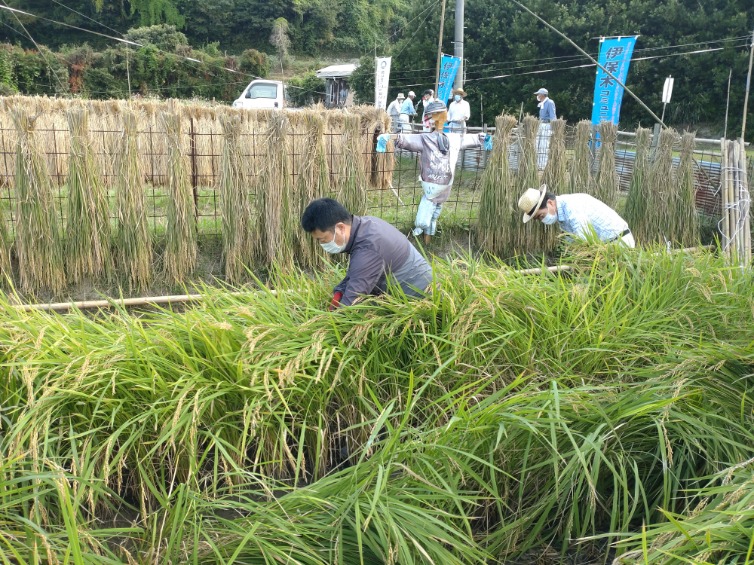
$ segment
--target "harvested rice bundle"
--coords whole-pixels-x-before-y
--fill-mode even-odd
[[[576,125],[574,144],[574,155],[571,170],[570,180],[571,186],[570,193],[591,193],[591,174],[593,157],[591,139],[592,125],[590,121],[586,120],[582,120]]]
[[[252,209],[248,190],[249,182],[243,162],[241,151],[241,119],[240,115],[224,114],[220,118],[223,129],[223,146],[218,181],[222,214],[223,253],[225,261],[225,275],[228,282],[235,284],[246,279],[253,257],[253,245],[251,237]]]
[[[561,119],[557,119],[550,122],[551,130],[551,136],[549,146],[549,157],[542,176],[542,182],[547,185],[549,189],[558,194],[570,192],[570,186],[567,167],[566,136],[566,121]]]
[[[636,149],[634,165],[625,210],[625,218],[637,242],[644,241],[650,241],[650,233],[648,207],[651,200],[651,187],[649,182],[650,166],[650,149],[651,131],[647,128],[638,127],[636,131]]]
[[[141,168],[138,128],[139,118],[137,112],[130,109],[124,109],[121,114],[122,130],[114,145],[114,155],[115,187],[117,207],[117,225],[116,246],[119,271],[127,273],[129,287],[142,289],[149,283],[151,276],[152,248],[145,202],[143,175]]]
[[[684,132],[681,139],[681,148],[679,165],[676,171],[675,180],[674,206],[675,212],[672,216],[673,227],[671,231],[673,240],[683,247],[689,247],[699,244],[699,221],[695,201],[695,178],[694,171],[695,165],[693,154],[695,143],[695,134],[691,132]]]
[[[17,130],[18,142],[16,149],[16,166],[15,170],[17,202],[16,249],[18,254],[21,289],[32,292],[48,290],[56,294],[65,287],[65,274],[63,266],[63,247],[59,218],[50,177],[35,131],[35,118],[30,117],[24,109],[19,107],[11,110],[11,117]]]
[[[501,115],[496,118],[493,147],[481,183],[481,196],[479,216],[476,232],[476,240],[484,250],[498,255],[513,254],[521,242],[524,227],[516,207],[518,195],[513,183],[513,176],[509,161],[509,153],[512,142],[512,131],[516,124],[516,118],[506,115]]]
[[[619,185],[619,179],[616,169],[615,149],[617,140],[617,125],[611,122],[604,121],[599,125],[599,154],[598,158],[599,162],[594,183],[594,196],[612,208],[616,207],[618,201]]]
[[[66,112],[70,134],[69,173],[67,181],[68,189],[68,207],[65,246],[65,255],[67,274],[70,281],[76,284],[87,278],[109,277],[112,269],[110,224],[108,195],[95,162],[92,140],[89,131],[89,110],[82,107],[72,107]]]
[[[12,242],[6,226],[5,214],[3,212],[2,208],[0,208],[0,286],[6,286],[7,282],[12,280],[12,268],[11,264]]]
[[[674,199],[673,194],[675,190],[673,186],[674,175],[673,170],[673,150],[680,137],[674,129],[663,129],[660,134],[658,143],[650,169],[649,180],[649,191],[646,212],[646,231],[645,236],[647,242],[665,243],[671,240],[672,233],[668,230],[672,223],[671,216],[677,212],[669,207]]]
[[[188,165],[186,157],[181,151],[182,143],[181,119],[179,113],[165,111],[158,116],[161,127],[165,132],[165,139],[167,146],[167,189],[168,193],[167,212],[167,227],[165,237],[165,249],[163,261],[163,269],[165,278],[172,283],[182,283],[191,273],[196,265],[197,249],[197,230],[192,188],[188,176]],[[174,107],[173,109],[180,113],[180,108]]]
[[[367,200],[366,196],[367,180],[363,160],[360,154],[362,147],[360,120],[358,116],[346,115],[343,120],[342,141],[340,160],[340,167],[338,174],[340,181],[337,187],[337,198],[352,214],[361,215],[366,214]]]

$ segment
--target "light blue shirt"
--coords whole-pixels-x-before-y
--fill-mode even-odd
[[[549,98],[546,98],[538,105],[540,109],[539,114],[540,120],[545,120],[548,122],[556,119],[556,109],[554,101]]]
[[[401,106],[400,111],[401,114],[416,115],[416,111],[410,98],[406,98]]]
[[[577,194],[556,195],[557,215],[560,226],[563,231],[583,239],[593,230],[599,239],[606,242],[619,238],[624,231],[628,229],[628,224],[618,213],[601,201],[587,194],[581,193]]]

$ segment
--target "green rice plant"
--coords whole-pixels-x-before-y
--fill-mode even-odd
[[[89,111],[82,107],[72,107],[66,113],[70,134],[70,146],[68,176],[68,208],[65,244],[65,259],[68,278],[75,285],[85,279],[109,278],[112,270],[111,240],[108,195],[95,164],[89,132]]]
[[[634,165],[625,208],[625,218],[638,242],[651,241],[650,228],[647,222],[653,218],[653,212],[648,208],[651,202],[651,187],[649,183],[650,153],[650,141],[651,129],[638,127],[636,131],[636,145]]]
[[[12,240],[6,226],[5,213],[0,208],[0,287],[7,286],[9,281],[12,281],[12,267],[11,263],[12,245]]]
[[[126,273],[129,289],[144,289],[151,279],[152,249],[145,200],[145,187],[140,166],[138,138],[138,116],[134,110],[126,110],[121,113],[123,131],[115,141],[114,148],[115,162],[114,162],[117,217],[116,241],[117,261],[120,271]]]
[[[570,192],[570,180],[568,172],[568,167],[566,145],[566,120],[558,119],[552,121],[550,125],[552,133],[550,141],[549,152],[549,156],[542,177],[542,182],[547,185],[550,190],[557,194],[562,194]]]
[[[570,172],[571,193],[591,193],[592,175],[592,163],[593,159],[592,146],[592,125],[590,120],[580,120],[575,128],[573,157]]]
[[[594,196],[612,208],[616,207],[618,200],[619,184],[619,180],[615,165],[615,153],[618,129],[616,124],[606,121],[602,121],[599,126],[599,133],[598,168],[594,180]]]
[[[476,229],[476,241],[481,248],[496,255],[515,254],[517,249],[522,249],[523,229],[520,215],[516,205],[519,195],[515,189],[509,159],[512,140],[512,131],[516,124],[515,117],[502,114],[496,117],[493,145],[481,182],[481,190],[479,219]]]
[[[290,128],[288,118],[283,114],[276,112],[270,115],[267,124],[267,129],[264,136],[267,158],[259,182],[262,190],[257,197],[262,227],[262,256],[264,264],[269,267],[276,265],[282,268],[290,268],[293,264],[293,242],[295,238],[294,232],[300,230],[300,217],[293,217],[298,208],[293,208],[293,185],[291,171],[290,153],[287,144]]]
[[[695,192],[695,163],[693,155],[695,144],[695,134],[691,132],[685,132],[681,138],[681,147],[679,164],[675,172],[674,183],[676,188],[674,192],[675,196],[674,201],[671,205],[674,213],[670,218],[672,222],[671,232],[673,240],[683,247],[698,245],[700,238],[698,215],[696,211]]]
[[[63,245],[50,177],[44,161],[44,157],[39,148],[35,125],[37,117],[32,117],[22,108],[12,108],[10,114],[17,132],[18,140],[16,149],[15,186],[17,198],[16,249],[18,256],[21,290],[33,293],[45,290],[57,293],[65,287],[65,277],[63,253]]]
[[[182,283],[196,267],[197,246],[196,220],[191,185],[188,178],[188,166],[182,147],[181,117],[179,113],[165,111],[159,115],[160,124],[165,133],[167,144],[167,182],[170,195],[167,208],[167,227],[165,237],[165,246],[163,258],[163,270],[165,278],[172,283]]]
[[[246,279],[253,259],[253,243],[251,226],[254,220],[248,187],[249,183],[246,173],[241,150],[241,117],[237,115],[221,115],[223,131],[223,146],[218,181],[222,213],[223,254],[225,261],[225,275],[228,282],[237,283]]]

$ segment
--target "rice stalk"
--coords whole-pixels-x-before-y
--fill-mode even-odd
[[[550,122],[551,130],[551,135],[549,147],[549,157],[542,176],[542,182],[547,185],[550,190],[557,194],[562,194],[570,192],[570,181],[567,168],[566,131],[566,121],[561,119],[557,119]]]
[[[248,179],[241,150],[241,116],[232,114],[219,117],[223,127],[223,147],[218,181],[222,214],[223,253],[225,261],[225,276],[229,283],[237,283],[246,279],[253,259],[253,242],[251,236],[251,224],[254,220],[252,213]]]
[[[197,255],[197,230],[192,189],[188,176],[189,169],[186,157],[181,149],[182,143],[181,117],[179,113],[165,111],[159,115],[160,124],[165,133],[167,148],[167,181],[169,198],[167,204],[167,227],[165,237],[165,247],[163,259],[163,274],[170,283],[183,283],[195,268]]]
[[[481,180],[480,212],[476,232],[477,243],[484,250],[497,255],[514,254],[524,250],[522,245],[524,237],[523,226],[516,204],[519,196],[513,184],[513,175],[510,167],[509,154],[512,143],[512,132],[517,123],[515,117],[502,114],[495,119],[495,131],[492,150],[487,162],[487,166]]]
[[[141,168],[138,125],[139,121],[138,113],[130,109],[124,109],[121,114],[122,122],[122,131],[114,142],[114,155],[115,187],[117,207],[117,225],[116,246],[120,271],[125,272],[131,289],[143,289],[148,285],[151,279],[152,248],[145,199],[144,177]]]
[[[675,172],[675,181],[676,189],[673,207],[675,213],[671,217],[673,224],[671,232],[673,241],[677,242],[682,247],[690,247],[698,244],[700,238],[699,229],[699,218],[696,210],[695,195],[695,163],[693,155],[695,144],[695,133],[685,131],[681,138],[681,147],[679,164]]]
[[[571,166],[571,174],[570,178],[571,186],[570,193],[591,193],[591,188],[592,180],[591,175],[593,156],[592,149],[592,125],[590,121],[586,120],[580,120],[576,126],[574,140],[574,151],[573,160]]]
[[[12,256],[12,241],[6,225],[5,212],[0,208],[0,287],[6,287],[13,280],[12,275],[11,254]]]
[[[23,108],[13,108],[10,113],[17,131],[18,139],[16,150],[16,160],[15,177],[17,201],[16,246],[18,256],[21,287],[24,291],[37,292],[43,290],[48,290],[53,293],[61,291],[65,285],[63,245],[51,180],[45,163],[45,159],[39,148],[39,138],[35,131],[36,116],[31,118]]]
[[[651,187],[649,181],[650,159],[649,160],[650,151],[651,129],[638,127],[636,131],[635,141],[636,145],[634,164],[625,209],[625,218],[637,242],[650,241],[650,231],[649,223],[653,213],[648,207],[651,200]]]
[[[671,217],[678,212],[671,208],[675,198],[673,163],[673,150],[678,140],[678,133],[672,129],[663,129],[660,133],[658,142],[650,168],[648,181],[650,190],[646,206],[646,215],[645,241],[663,244],[670,242],[673,234],[669,231],[673,224]]]
[[[353,215],[362,215],[366,213],[367,207],[367,199],[366,195],[367,179],[362,152],[361,122],[358,116],[344,115],[342,130],[342,153],[339,160],[340,167],[337,173],[337,198]]]
[[[67,273],[70,281],[75,284],[85,279],[103,277],[109,278],[112,271],[111,238],[108,195],[95,164],[92,141],[89,131],[89,111],[84,108],[71,107],[66,113],[70,132],[70,146],[68,183],[68,207],[65,250]]]
[[[603,202],[612,208],[616,207],[618,201],[619,185],[619,178],[616,169],[615,151],[617,139],[617,125],[611,122],[604,121],[599,124],[599,137],[600,147],[598,151],[598,169],[594,181],[594,197]]]

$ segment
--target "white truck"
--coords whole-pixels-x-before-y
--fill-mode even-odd
[[[237,99],[233,102],[232,107],[236,108],[251,109],[281,109],[287,106],[286,99],[286,88],[284,83],[280,81],[258,79],[250,82]]]

